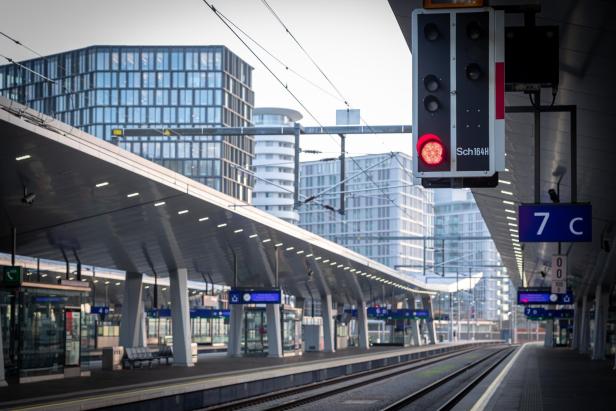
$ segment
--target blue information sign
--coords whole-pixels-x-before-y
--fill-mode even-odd
[[[148,315],[153,318],[158,318],[171,317],[171,310],[169,309],[152,309],[148,310]]]
[[[519,206],[519,242],[592,242],[592,208],[590,204],[527,204]]]
[[[92,306],[90,310],[90,313],[93,314],[105,315],[109,314],[110,310],[111,309],[107,306]]]
[[[230,310],[222,309],[200,308],[195,308],[190,310],[190,318],[229,318],[230,314]]]
[[[537,288],[518,288],[518,304],[523,305],[546,304],[551,304],[566,305],[574,303],[574,298],[571,290],[568,289],[566,294],[559,294],[551,293],[550,287],[541,287]]]
[[[231,289],[229,292],[229,304],[281,304],[281,293],[280,289],[257,290],[247,289]]]
[[[574,310],[570,309],[548,309],[541,307],[526,307],[524,311],[526,316],[530,319],[569,319],[573,318]]]

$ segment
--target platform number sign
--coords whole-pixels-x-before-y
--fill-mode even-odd
[[[551,292],[555,294],[562,294],[566,293],[567,287],[567,283],[566,279],[567,275],[567,256],[563,255],[553,255],[552,260],[552,266],[551,271],[552,275],[551,288]]]
[[[559,204],[524,204],[519,206],[519,238],[520,242],[592,242],[592,208],[590,204],[573,204],[561,203]]]

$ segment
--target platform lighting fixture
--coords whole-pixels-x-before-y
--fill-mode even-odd
[[[366,272],[360,272],[361,277],[362,276],[366,276],[367,275]]]
[[[258,237],[258,234],[253,234],[248,237],[250,238],[254,238]]]
[[[163,201],[159,202],[154,203],[154,206],[157,207],[167,204]]]
[[[149,289],[150,286],[149,285],[145,285],[144,288],[145,289]]]
[[[323,260],[322,263],[325,264],[329,262],[331,260],[327,259],[325,260]]]
[[[499,179],[498,182],[502,184],[509,185],[512,183],[510,181],[502,180]]]
[[[507,200],[503,200],[502,202],[507,205],[515,205],[515,203],[511,201]]]
[[[507,168],[504,169],[505,172],[508,172],[511,171]]]
[[[280,247],[284,244],[281,242],[279,243],[274,244],[275,247]]]
[[[308,255],[307,253],[306,258],[312,257],[314,255],[311,253],[309,254]]]
[[[500,190],[501,193],[507,195],[513,196],[513,192],[508,191],[504,190]]]
[[[515,227],[517,227],[517,224],[512,223],[508,223],[508,226]]]
[[[198,221],[201,222],[209,220],[209,217],[201,217],[203,218],[199,218]]]
[[[322,257],[318,256],[314,258],[316,262],[317,261],[318,261],[322,259]]]
[[[516,214],[516,211],[509,209],[505,209],[505,212],[513,214]]]
[[[165,291],[168,289],[165,287],[164,287],[160,290]]]
[[[298,255],[300,255],[304,253],[304,251],[302,250],[300,250],[295,253]]]
[[[356,269],[350,269],[350,273],[351,271],[352,273],[356,271]]]
[[[96,284],[100,281],[96,279],[92,282]],[[46,276],[46,274],[45,274],[41,276]]]
[[[331,261],[330,266],[332,266],[336,265],[336,262],[332,262]]]
[[[182,210],[178,211],[178,215],[182,215],[187,213],[190,211],[186,209],[184,210]]]
[[[343,267],[343,264],[339,264],[338,266],[337,264],[337,268],[339,268]]]
[[[121,282],[116,282],[115,284],[116,286],[120,286],[121,284]]]
[[[218,228],[222,228],[227,226],[227,223],[220,223],[222,224],[218,224],[217,227]]]
[[[96,184],[95,187],[98,188],[104,187],[110,184],[108,183],[110,182],[103,182]]]
[[[292,246],[288,247],[284,250],[289,251],[291,251],[295,248]]]
[[[139,196],[139,193],[138,192],[134,192],[134,193],[127,194],[127,196],[125,197],[130,198],[134,197]]]
[[[233,232],[237,234],[238,233],[240,233],[244,231],[243,229],[237,229],[233,231]]]
[[[510,216],[506,216],[507,221],[508,220],[515,221],[518,220],[514,217]]]
[[[105,281],[104,283],[105,285],[109,285],[110,283],[110,281]]]
[[[62,277],[59,275],[58,275],[54,278],[59,279]]]
[[[482,7],[486,1],[482,0],[434,0],[423,0],[423,7],[426,9],[456,8],[471,8]]]
[[[31,157],[31,155],[24,155],[16,157],[16,161],[22,161],[28,159],[32,158]]]
[[[271,239],[269,238],[262,240],[262,243],[266,243],[271,242]]]

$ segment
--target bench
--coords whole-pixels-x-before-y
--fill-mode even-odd
[[[150,367],[153,360],[158,359],[153,356],[149,349],[145,347],[126,347],[125,350],[125,354],[123,360],[125,365],[128,364],[132,370],[136,364],[142,365],[143,363],[147,362]]]
[[[125,366],[128,365],[132,370],[138,363],[140,366],[147,361],[149,367],[151,367],[152,362],[157,360],[160,365],[162,359],[166,360],[166,364],[169,364],[169,359],[173,357],[173,353],[171,347],[163,347],[158,353],[152,353],[147,347],[129,347],[125,349],[125,354],[123,359]]]

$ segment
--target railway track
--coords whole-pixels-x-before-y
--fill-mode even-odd
[[[284,410],[296,408],[339,394],[371,384],[395,377],[479,350],[487,348],[485,346],[464,349],[451,353],[441,354],[383,367],[354,374],[326,380],[311,384],[275,392],[206,408],[204,409],[208,411],[249,409],[257,407],[261,409],[276,410]],[[462,371],[458,370],[456,376],[477,365],[508,348],[503,348],[464,367]],[[437,384],[431,389],[426,390],[424,395],[437,388]],[[408,406],[400,402],[401,407]],[[417,393],[417,398],[423,395]],[[270,407],[267,403],[273,403]]]

